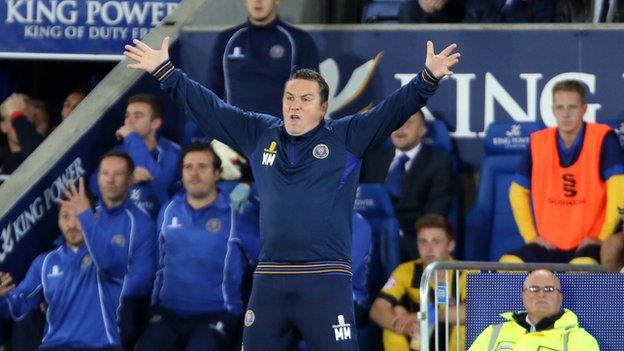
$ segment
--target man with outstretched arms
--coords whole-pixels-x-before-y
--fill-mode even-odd
[[[136,39],[135,46],[127,45],[125,55],[136,63],[128,64],[130,68],[141,69],[151,73],[160,81],[161,86],[184,111],[195,120],[204,132],[244,153],[248,158],[257,183],[261,201],[260,218],[262,245],[248,309],[245,314],[243,346],[246,351],[265,350],[269,344],[272,350],[286,350],[299,333],[310,350],[357,350],[353,309],[350,260],[351,252],[351,216],[362,155],[372,146],[383,141],[408,118],[422,107],[435,91],[441,78],[452,73],[449,69],[460,60],[454,43],[435,56],[432,42],[427,43],[426,67],[411,81],[368,112],[345,117],[334,121],[324,120],[328,105],[327,101],[329,88],[323,78],[315,71],[303,69],[295,72],[285,84],[282,106],[283,118],[241,110],[225,103],[210,91],[190,79],[180,69],[175,69],[168,56],[169,39],[165,38],[159,50],[154,50]]]

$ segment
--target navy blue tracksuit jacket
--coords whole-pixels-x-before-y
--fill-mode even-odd
[[[262,247],[259,258],[260,262],[351,261],[351,216],[362,157],[369,148],[383,141],[412,115],[423,107],[430,96],[435,92],[437,85],[425,82],[422,71],[410,82],[392,94],[370,111],[345,117],[338,120],[323,121],[314,129],[303,135],[294,137],[287,134],[282,119],[274,116],[245,111],[225,103],[209,90],[192,80],[168,61],[162,64],[154,72],[162,87],[183,110],[188,116],[192,117],[204,132],[244,153],[251,165],[262,203],[260,210],[260,228]]]

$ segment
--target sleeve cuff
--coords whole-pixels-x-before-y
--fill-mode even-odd
[[[175,69],[170,59],[168,59],[159,65],[151,74],[160,82],[161,82],[172,73]]]
[[[522,187],[528,190],[532,189],[531,188],[531,181],[527,178],[517,173],[516,173],[511,181]]]
[[[422,80],[431,85],[437,85],[440,80],[441,79],[437,79],[431,71],[426,67],[424,67],[424,68],[421,72]]]
[[[378,297],[387,301],[393,306],[397,305],[398,304],[398,300],[393,296],[383,292],[380,292],[378,296]]]

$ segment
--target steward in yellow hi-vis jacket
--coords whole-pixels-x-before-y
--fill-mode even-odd
[[[480,334],[468,351],[496,351],[500,350],[519,351],[541,351],[545,350],[568,351],[596,351],[600,349],[596,339],[585,330],[579,326],[577,317],[572,311],[565,309],[549,318],[544,318],[537,325],[532,326],[527,321],[527,312],[512,313],[508,312],[500,315],[507,320],[503,323],[489,326]],[[531,331],[532,327],[536,331]]]

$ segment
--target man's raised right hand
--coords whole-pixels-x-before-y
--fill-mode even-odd
[[[136,63],[128,64],[127,68],[142,70],[151,73],[161,64],[169,59],[169,43],[170,39],[169,37],[165,37],[162,42],[161,48],[158,50],[151,49],[148,45],[137,39],[132,40],[135,45],[125,45],[124,55],[131,60],[136,61]]]

